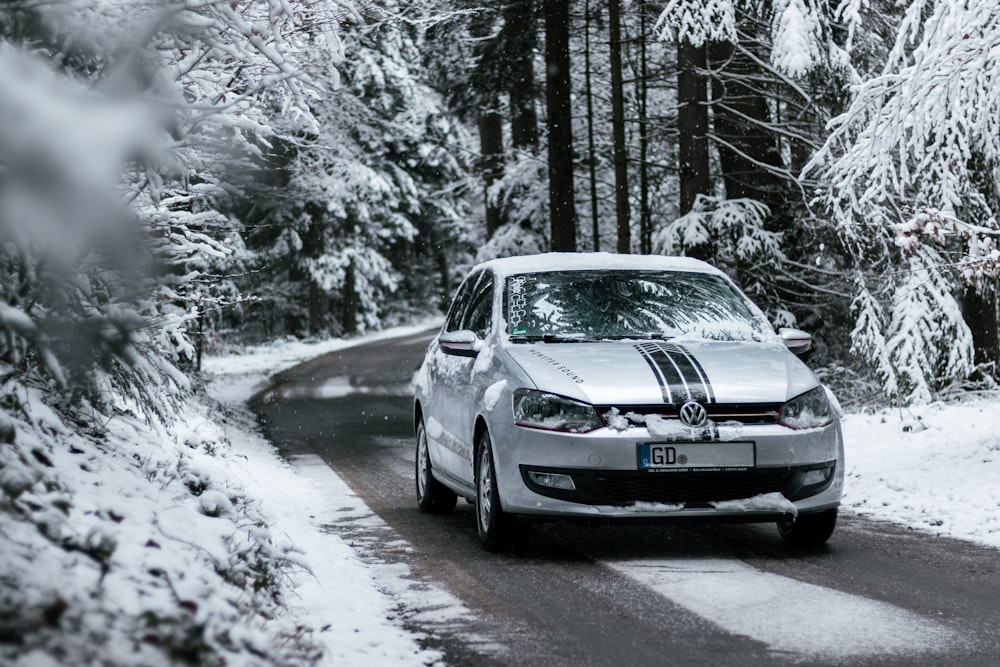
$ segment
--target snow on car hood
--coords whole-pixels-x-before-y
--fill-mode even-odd
[[[697,400],[709,403],[774,403],[783,402],[817,386],[818,382],[810,370],[780,343],[732,342],[705,341],[674,343],[667,341],[608,341],[579,343],[509,343],[505,349],[530,377],[539,389],[599,405],[649,405]]]

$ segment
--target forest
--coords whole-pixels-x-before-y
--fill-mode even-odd
[[[804,328],[816,343],[806,361],[848,410],[874,422],[892,410],[904,432],[920,428],[916,408],[997,391],[1000,161],[1000,0],[75,0],[8,0],[0,4],[0,663],[18,665],[319,665],[328,622],[300,621],[293,608],[317,578],[238,470],[264,451],[269,479],[292,479],[285,463],[252,436],[257,425],[237,407],[211,398],[205,358],[271,348],[304,341],[335,342],[440,317],[461,276],[476,263],[501,256],[557,251],[691,255],[725,270],[763,308],[774,325]],[[310,494],[268,489],[297,518]],[[351,617],[329,643],[363,640]],[[966,461],[988,477],[978,449]]]
[[[809,363],[850,403],[908,405],[993,386],[997,371],[998,98],[995,92],[1000,36],[998,2],[955,0],[512,0],[508,2],[311,0],[12,0],[0,10],[0,431],[12,439],[20,397],[30,388],[67,415],[125,400],[155,414],[188,392],[205,352],[286,337],[348,336],[439,313],[464,269],[490,257],[546,251],[686,254],[723,268],[763,306],[775,324],[809,329],[818,343]]]

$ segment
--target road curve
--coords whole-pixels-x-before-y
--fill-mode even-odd
[[[478,548],[473,507],[463,503],[446,517],[420,514],[414,502],[411,380],[432,331],[363,345],[321,356],[281,373],[251,401],[269,438],[286,457],[320,456],[384,522],[384,544],[401,537],[410,547],[396,550],[373,547],[369,557],[404,563],[420,578],[448,590],[472,612],[473,619],[458,627],[416,625],[453,665],[779,665],[994,665],[1000,663],[1000,559],[997,551],[870,521],[844,512],[830,545],[808,552],[789,552],[771,525],[664,525],[592,526],[549,524],[533,526],[528,541],[510,554],[489,554]]]

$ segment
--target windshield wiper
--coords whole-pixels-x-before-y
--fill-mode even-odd
[[[674,337],[658,332],[652,333],[640,332],[635,333],[621,334],[604,334],[591,336],[587,340],[593,341],[606,340],[610,340],[614,341],[621,340],[668,340]]]
[[[577,336],[571,336],[547,333],[545,334],[530,334],[511,335],[511,342],[520,342],[527,343],[534,342],[557,343],[571,343],[586,342],[593,339]]]

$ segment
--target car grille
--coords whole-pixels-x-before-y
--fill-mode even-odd
[[[709,419],[717,423],[730,421],[734,421],[746,424],[777,424],[782,404],[778,403],[765,403],[729,404],[707,403],[703,405],[705,406]],[[623,406],[598,406],[598,410],[602,415],[615,408],[623,415],[631,412],[640,415],[658,415],[665,419],[678,419],[680,405],[668,404],[661,405]]]
[[[718,473],[622,473],[595,475],[594,480],[596,488],[612,505],[627,505],[637,502],[666,503],[703,503],[747,498],[762,494],[786,491],[793,473],[788,469],[764,469],[746,472]]]

